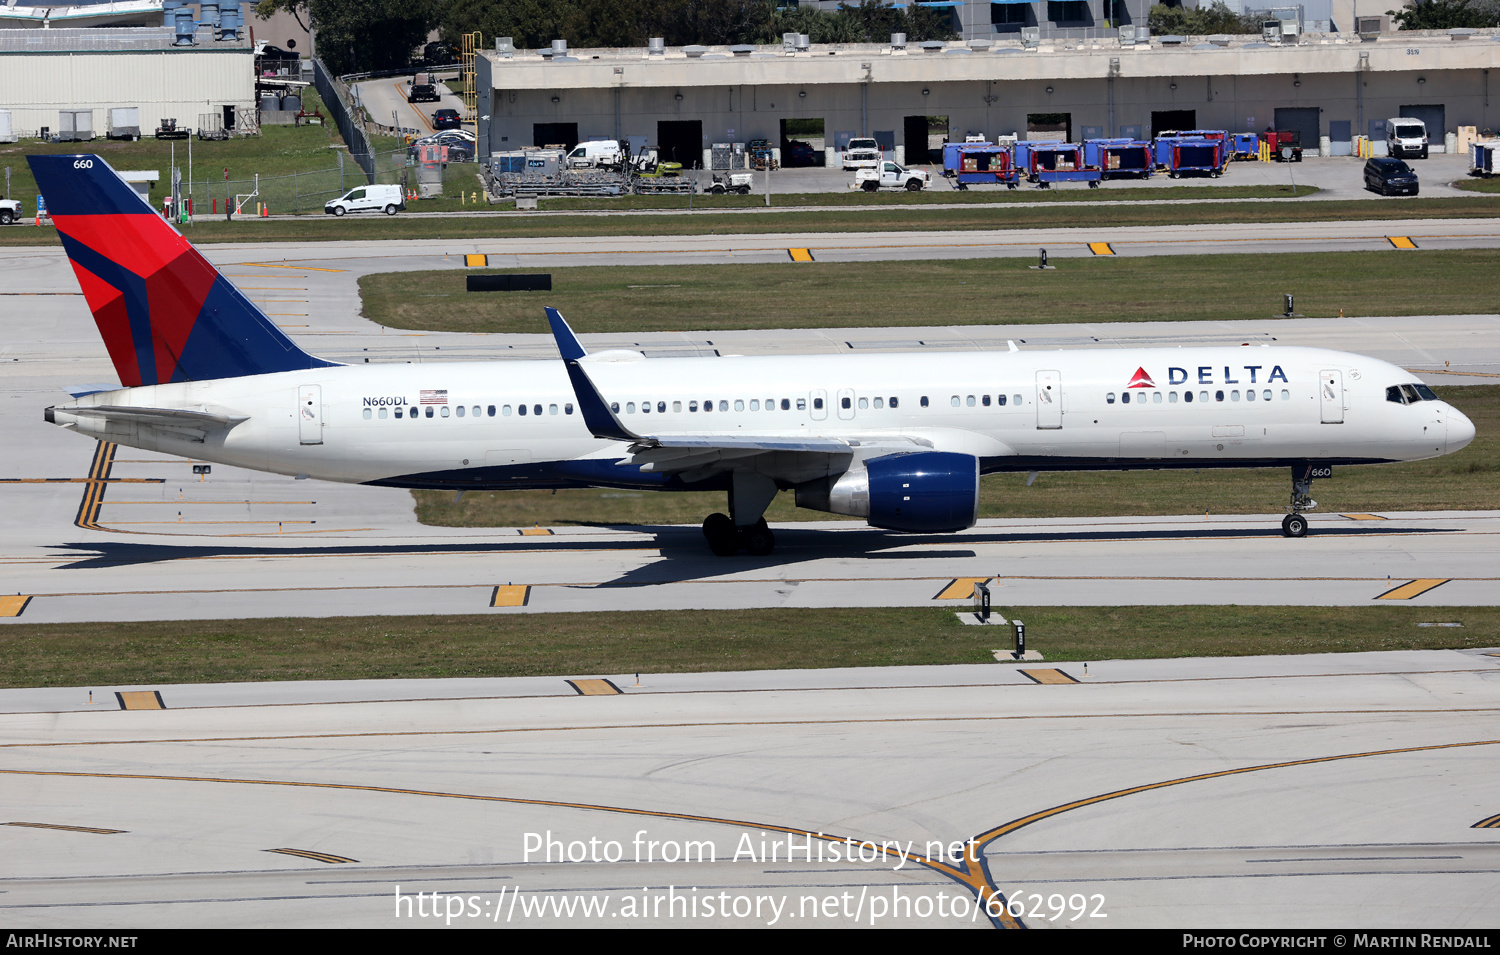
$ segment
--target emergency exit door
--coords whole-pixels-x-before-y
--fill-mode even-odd
[[[1341,370],[1325,370],[1320,373],[1320,406],[1322,423],[1344,423],[1344,395]]]
[[[1061,377],[1059,371],[1049,370],[1036,372],[1036,412],[1038,429],[1062,429],[1061,389]]]
[[[321,387],[317,385],[303,385],[298,388],[298,406],[299,440],[302,445],[317,445],[323,443],[322,430],[322,416]]]

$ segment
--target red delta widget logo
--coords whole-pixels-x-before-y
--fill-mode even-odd
[[[1223,372],[1222,378],[1217,378],[1215,373],[1217,366],[1196,366],[1196,384],[1210,385],[1215,384],[1267,384],[1277,382],[1288,383],[1288,377],[1280,365],[1269,366],[1269,372],[1263,375],[1268,365],[1245,365],[1241,366],[1222,366]],[[1153,389],[1158,387],[1149,373],[1139,366],[1127,385],[1127,389]],[[1168,383],[1173,386],[1187,384],[1191,376],[1188,368],[1168,367]]]

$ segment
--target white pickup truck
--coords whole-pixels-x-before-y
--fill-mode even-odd
[[[882,188],[891,189],[903,189],[914,192],[927,188],[931,183],[930,175],[924,171],[908,169],[892,161],[882,161],[876,169],[859,169],[855,174],[855,179],[850,188],[871,192],[875,192]]]
[[[843,169],[848,170],[866,168],[877,168],[883,159],[883,155],[876,140],[872,138],[852,138],[845,150],[843,157]]]
[[[21,204],[19,200],[4,199],[0,199],[0,225],[8,224],[18,221],[22,218]]]

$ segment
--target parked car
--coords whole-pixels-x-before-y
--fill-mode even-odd
[[[408,153],[413,159],[417,158],[421,146],[431,144],[447,146],[449,162],[466,162],[474,160],[476,153],[475,136],[466,130],[445,130],[413,141],[408,148]]]
[[[448,108],[435,111],[432,115],[432,123],[435,130],[458,129],[462,129],[462,119],[459,110]]]
[[[855,180],[849,188],[857,188],[867,192],[875,192],[881,188],[905,189],[909,191],[919,191],[927,187],[931,182],[930,174],[924,171],[908,169],[894,162],[884,160],[878,169],[858,169],[855,174]]]
[[[822,157],[808,142],[796,140],[789,140],[783,153],[782,162],[782,167],[802,167],[822,165]]]
[[[851,138],[843,154],[843,168],[847,170],[878,167],[883,158],[883,154],[876,140],[872,138]]]
[[[325,214],[342,216],[349,212],[372,211],[380,211],[392,216],[405,207],[405,200],[400,186],[393,184],[388,185],[377,184],[373,185],[360,186],[350,190],[342,196],[325,203]]]
[[[1403,117],[1386,119],[1387,151],[1389,157],[1415,156],[1424,159],[1429,157],[1429,145],[1427,129],[1423,120]]]
[[[1365,187],[1381,195],[1417,195],[1419,191],[1419,180],[1415,172],[1401,159],[1376,157],[1368,160],[1364,168]]]

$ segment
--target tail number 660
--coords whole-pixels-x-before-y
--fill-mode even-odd
[[[93,159],[78,159],[73,164],[73,168],[78,169],[89,169],[93,167]]]

